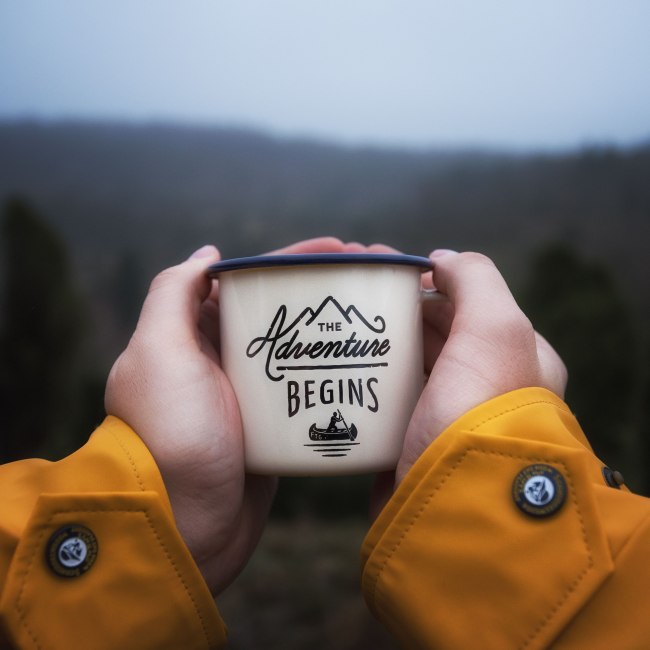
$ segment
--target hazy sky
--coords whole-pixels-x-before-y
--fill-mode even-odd
[[[0,118],[21,116],[148,119],[248,125],[290,135],[313,135],[347,142],[408,145],[500,145],[542,148],[609,143],[627,144],[650,139],[650,0],[447,0],[203,0],[0,0]]]

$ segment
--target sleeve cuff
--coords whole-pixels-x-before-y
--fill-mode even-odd
[[[472,648],[479,634],[484,647],[546,647],[614,569],[591,484],[601,478],[600,467],[577,423],[562,400],[544,389],[530,388],[509,393],[479,406],[451,425],[426,451],[411,469],[367,535],[362,550],[364,596],[371,610],[406,647]],[[557,513],[544,519],[525,515],[513,501],[513,481],[527,466],[545,463],[563,476],[568,490],[564,505]]]
[[[90,641],[97,648],[159,648],[170,647],[211,648],[225,645],[226,630],[208,588],[174,524],[169,500],[157,466],[143,442],[125,423],[109,416],[80,451],[56,463],[33,461],[15,463],[2,478],[16,496],[7,511],[14,513],[2,534],[3,554],[14,539],[0,607],[4,627],[17,647],[33,648],[86,647]],[[76,530],[75,525],[90,532],[96,543],[92,565],[78,575],[66,577],[55,570],[56,552],[47,553],[58,531]]]

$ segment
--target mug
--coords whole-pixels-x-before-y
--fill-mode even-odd
[[[394,469],[401,454],[405,431],[423,387],[422,299],[438,298],[437,292],[421,290],[421,274],[432,268],[428,258],[394,254],[322,254],[262,256],[227,260],[211,265],[207,273],[219,282],[220,335],[222,365],[237,397],[243,425],[246,471],[252,473],[291,476],[307,476],[367,473]]]

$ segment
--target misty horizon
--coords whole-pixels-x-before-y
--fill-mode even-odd
[[[650,146],[650,126],[646,135],[626,141],[618,141],[614,138],[606,139],[589,139],[564,144],[526,145],[503,142],[460,141],[456,142],[391,143],[359,138],[355,139],[324,135],[314,132],[294,133],[259,124],[241,122],[195,121],[179,118],[88,116],[46,116],[33,113],[11,116],[0,116],[0,125],[8,128],[21,126],[111,128],[131,128],[135,130],[170,130],[237,134],[290,144],[302,143],[348,150],[390,152],[412,154],[488,154],[520,156],[549,155],[565,155],[593,150],[610,150],[626,152]]]
[[[465,0],[449,4],[414,0],[407,5],[391,0],[305,4],[282,0],[269,5],[250,0],[233,3],[179,3],[145,0],[125,7],[74,0],[51,4],[26,1],[0,6],[0,81],[0,118],[77,119],[222,125],[263,131],[274,136],[400,149],[463,148],[520,151],[557,151],[607,145],[627,147],[650,137],[650,91],[645,63],[650,59],[650,41],[646,34],[650,18],[650,4],[640,0],[531,4],[512,1],[478,4]]]

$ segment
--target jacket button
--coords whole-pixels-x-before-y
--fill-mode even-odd
[[[78,577],[90,569],[97,557],[98,549],[97,539],[92,531],[84,526],[76,524],[69,524],[59,529],[51,535],[45,549],[45,558],[49,567],[56,575],[66,578]]]
[[[602,473],[605,481],[608,486],[619,489],[625,482],[624,478],[620,471],[616,470],[613,470],[605,465],[602,469]]]
[[[525,514],[535,517],[546,517],[554,514],[562,507],[565,501],[567,492],[565,480],[560,472],[550,465],[538,463],[526,467],[519,472],[512,483],[512,495],[516,505]]]

